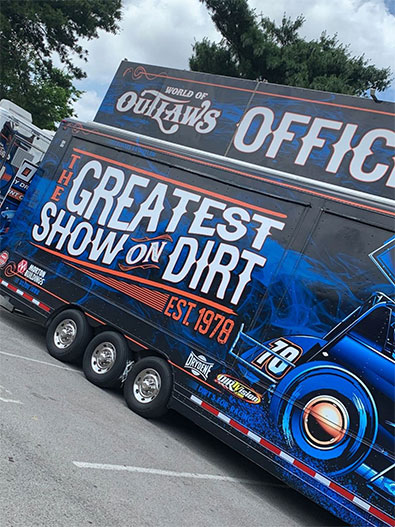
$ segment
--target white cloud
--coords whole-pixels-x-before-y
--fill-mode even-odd
[[[280,22],[284,12],[292,18],[302,14],[307,19],[300,31],[301,35],[309,40],[318,38],[324,30],[331,36],[337,33],[339,41],[346,45],[350,44],[350,52],[355,56],[365,55],[377,68],[390,67],[395,70],[394,50],[395,46],[395,33],[394,29],[395,17],[390,14],[383,0],[300,0],[292,2],[285,0],[278,0],[274,3],[268,1],[250,0],[250,5],[256,9],[258,13],[263,10],[263,14]]]
[[[125,58],[132,61],[182,69],[188,69],[188,60],[192,53],[192,44],[206,36],[211,40],[219,40],[220,36],[216,31],[205,7],[199,0],[123,0],[123,18],[121,25],[121,32],[116,35],[100,32],[100,38],[83,43],[89,51],[88,63],[80,63],[88,76],[86,80],[76,83],[78,88],[88,92],[74,106],[79,117],[92,119],[121,61]],[[357,56],[363,54],[377,67],[391,67],[395,74],[395,64],[393,56],[395,45],[394,16],[390,14],[383,0],[275,0],[249,0],[250,5],[260,13],[280,22],[284,12],[293,19],[300,14],[305,15],[306,21],[300,32],[302,36],[308,39],[318,38],[325,29],[329,35],[338,34],[339,41],[345,44],[350,44],[350,53]]]
[[[87,73],[89,78],[102,82],[112,78],[119,63],[125,58],[131,61],[155,64],[184,69],[188,69],[188,59],[192,53],[192,46],[195,39],[200,41],[205,35],[215,39],[216,31],[204,6],[197,0],[146,0],[142,1],[130,0],[123,0],[123,18],[120,25],[122,30],[115,35],[100,31],[99,38],[89,41],[84,40],[80,42],[89,52],[89,62],[75,60]]]
[[[74,107],[74,111],[79,119],[83,121],[92,121],[98,109],[103,98],[103,96],[95,91],[89,90],[84,93],[79,100],[75,103]]]

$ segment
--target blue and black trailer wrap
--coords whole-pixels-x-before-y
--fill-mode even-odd
[[[42,163],[40,177],[34,179],[3,240],[0,255],[1,291],[11,302],[44,323],[69,306],[80,309],[93,325],[109,327],[123,334],[139,356],[153,352],[165,357],[172,370],[174,385],[169,405],[350,524],[382,527],[394,524],[394,405],[395,249],[393,193],[395,175],[391,153],[395,140],[389,118],[394,106],[361,99],[123,62],[93,124],[70,120],[62,122]]]

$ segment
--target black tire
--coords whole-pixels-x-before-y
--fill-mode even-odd
[[[120,386],[120,379],[125,369],[129,355],[129,349],[125,338],[119,333],[112,331],[104,331],[93,338],[87,347],[83,357],[83,370],[86,377],[89,381],[98,386],[105,388],[112,388]]]
[[[93,332],[83,313],[75,309],[66,309],[54,317],[48,327],[46,335],[46,346],[50,355],[63,362],[76,362],[81,359],[88,343],[91,340]]]
[[[133,367],[129,373],[124,385],[124,396],[127,404],[130,409],[145,418],[159,418],[166,414],[168,410],[168,403],[172,394],[173,382],[172,373],[169,365],[163,358],[152,356],[139,360]],[[146,386],[141,385],[144,381]]]

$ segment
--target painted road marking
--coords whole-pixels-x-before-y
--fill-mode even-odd
[[[7,397],[1,397],[0,395],[0,401],[8,403],[20,404],[23,405],[23,401],[22,403],[21,401],[8,398],[8,396],[12,395],[12,392],[4,387],[5,386],[0,386],[0,393],[8,394],[7,395]]]
[[[73,461],[74,465],[79,468],[102,470],[123,471],[135,473],[142,473],[154,475],[175,477],[207,480],[238,483],[245,483],[257,485],[262,485],[261,481],[225,476],[210,474],[206,474],[186,472],[181,472],[166,470],[148,468],[132,466],[95,463],[90,463]]]
[[[67,371],[71,371],[83,375],[83,373],[76,369],[48,362],[35,359],[28,357],[10,353],[6,352],[0,351],[0,354],[3,355],[25,360],[42,364],[53,367],[62,369]]]
[[[10,403],[20,404],[23,405],[23,402],[17,400],[7,399],[6,399],[2,397],[0,397],[0,400],[1,402]]]

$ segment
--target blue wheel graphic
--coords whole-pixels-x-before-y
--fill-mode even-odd
[[[371,450],[377,434],[378,420],[376,406],[372,396],[365,385],[351,373],[333,364],[316,362],[302,365],[286,376],[277,386],[272,399],[270,410],[272,418],[276,423],[287,445],[287,449],[298,458],[317,469],[333,475],[343,474],[352,471],[362,463]]]

